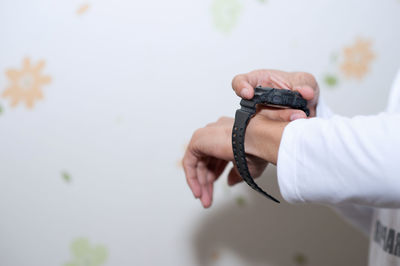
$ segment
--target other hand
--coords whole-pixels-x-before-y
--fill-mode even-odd
[[[305,72],[287,72],[276,70],[268,70],[260,69],[262,70],[257,70],[244,74],[240,74],[234,77],[232,81],[232,87],[238,96],[247,99],[251,99],[254,95],[254,88],[258,86],[269,87],[298,91],[308,102],[308,107],[310,110],[310,117],[314,117],[316,114],[316,107],[319,95],[319,87],[313,75]],[[286,121],[292,121],[301,118],[306,118],[306,114],[302,110],[286,109],[279,109],[267,107],[261,107],[259,113],[273,120]]]

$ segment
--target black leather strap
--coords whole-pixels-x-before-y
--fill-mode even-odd
[[[244,142],[245,136],[246,128],[251,117],[255,114],[256,110],[255,107],[256,103],[252,103],[251,101],[244,101],[242,100],[241,104],[242,108],[237,110],[235,116],[235,122],[233,127],[232,138],[232,144],[234,156],[237,168],[241,176],[246,183],[255,190],[262,194],[268,198],[278,203],[280,203],[277,199],[270,195],[262,189],[256,184],[251,176],[247,165]]]
[[[232,145],[236,166],[241,176],[246,183],[255,190],[270,199],[278,203],[278,200],[260,188],[254,181],[249,172],[246,159],[245,146],[244,144],[246,128],[250,119],[256,112],[256,105],[261,104],[278,108],[289,108],[302,110],[309,116],[309,110],[307,107],[307,101],[301,96],[299,92],[288,90],[263,87],[260,86],[255,88],[255,92],[254,97],[250,100],[242,99],[240,103],[241,109],[236,111],[234,126],[232,132]]]

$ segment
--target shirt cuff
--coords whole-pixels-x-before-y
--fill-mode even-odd
[[[299,149],[300,141],[304,126],[307,123],[306,119],[298,119],[288,124],[285,128],[282,137],[278,153],[277,168],[278,183],[282,195],[285,200],[291,203],[303,203],[304,200],[299,193],[297,184],[298,180],[297,165],[301,155],[301,149]]]

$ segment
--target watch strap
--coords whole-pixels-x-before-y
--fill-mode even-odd
[[[270,195],[262,189],[256,184],[249,171],[246,159],[245,147],[244,142],[246,129],[250,119],[255,114],[256,110],[256,103],[252,101],[242,100],[241,103],[241,109],[237,109],[235,116],[235,120],[232,133],[232,144],[235,162],[235,163],[240,175],[247,184],[252,188],[275,202],[280,203],[277,199]]]

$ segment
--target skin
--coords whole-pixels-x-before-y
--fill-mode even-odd
[[[231,140],[234,118],[222,117],[217,121],[195,131],[187,148],[183,160],[183,165],[187,182],[195,198],[200,200],[204,208],[211,207],[213,196],[213,185],[229,163],[234,161]],[[250,173],[254,177],[260,177],[269,162],[276,165],[278,156],[279,147],[284,129],[289,122],[298,119],[307,118],[303,111],[290,109],[276,109],[259,106],[255,115],[250,121],[246,131],[245,144],[246,156]],[[258,85],[298,91],[308,102],[311,117],[315,117],[319,91],[318,85],[312,75],[304,72],[285,72],[277,70],[257,70],[235,76],[232,82],[232,88],[238,96],[250,100],[254,95],[254,88]],[[228,174],[228,184],[233,185],[243,181],[234,166]]]

